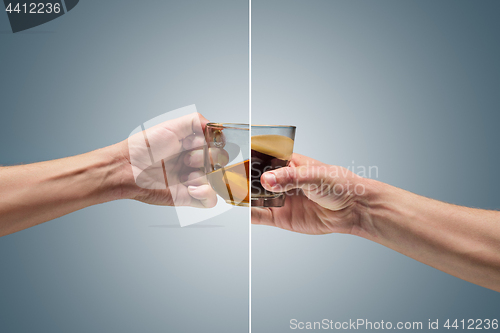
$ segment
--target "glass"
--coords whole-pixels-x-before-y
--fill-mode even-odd
[[[237,206],[249,207],[249,124],[215,123],[207,123],[205,130],[205,139],[207,144],[204,149],[204,161],[205,171],[208,180],[213,190],[228,203]]]
[[[292,126],[252,125],[251,130],[251,206],[258,207],[280,207],[284,205],[285,199],[285,194],[270,192],[263,188],[260,179],[264,172],[274,170],[283,167],[288,166],[293,153],[293,149],[296,127]]]

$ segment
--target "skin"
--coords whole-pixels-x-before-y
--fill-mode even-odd
[[[266,190],[289,193],[284,208],[252,208],[252,223],[277,227],[288,230],[313,235],[336,233],[353,234],[376,242],[450,274],[493,290],[500,291],[500,212],[460,207],[430,199],[372,180],[362,178],[341,167],[328,165],[295,153],[289,167],[265,173],[261,179]],[[89,206],[119,199],[131,199],[157,205],[180,205],[207,208],[216,205],[216,196],[200,169],[203,164],[203,152],[199,149],[204,142],[202,133],[208,121],[197,113],[158,125],[117,144],[85,154],[47,162],[0,168],[0,236],[11,234]],[[218,160],[227,163],[227,156],[222,155]]]
[[[462,207],[434,200],[373,180],[360,177],[344,168],[328,165],[301,155],[294,154],[289,167],[283,168],[265,173],[261,178],[264,188],[270,191],[289,193],[284,206],[280,208],[252,208],[252,223],[276,227],[295,232],[314,235],[341,233],[356,235],[376,242],[447,273],[476,284],[500,292],[500,212]]]
[[[203,152],[200,148],[204,142],[203,132],[208,120],[196,113],[168,121],[139,133],[117,144],[81,155],[55,160],[25,165],[0,167],[0,236],[13,233],[59,217],[89,206],[120,199],[131,199],[155,205],[188,206],[207,208],[214,207],[217,201],[215,192],[211,188],[200,169],[203,165]],[[149,151],[144,138],[152,149],[157,161],[151,165]]]

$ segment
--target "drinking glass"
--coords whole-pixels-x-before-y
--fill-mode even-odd
[[[207,123],[205,130],[205,135],[206,145],[204,149],[204,161],[205,171],[208,180],[213,190],[228,203],[237,206],[249,207],[249,124],[223,123]]]
[[[264,172],[274,170],[283,167],[288,166],[293,153],[293,148],[296,128],[295,126],[267,125],[251,125],[251,207],[280,207],[284,205],[285,197],[285,193],[276,193],[265,190],[262,186],[260,179]]]

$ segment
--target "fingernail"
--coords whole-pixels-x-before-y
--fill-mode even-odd
[[[265,173],[263,176],[263,178],[264,182],[268,184],[270,187],[274,187],[275,186],[277,182],[276,177],[273,173]]]
[[[194,186],[190,185],[192,186],[188,186],[188,191],[193,191],[197,189],[197,188],[198,187]]]

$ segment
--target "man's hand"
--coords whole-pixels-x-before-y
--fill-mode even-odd
[[[141,132],[120,143],[84,154],[45,162],[9,167],[0,167],[0,236],[6,235],[45,222],[86,207],[118,199],[134,199],[152,204],[203,207],[213,207],[216,203],[216,194],[207,183],[204,173],[201,169],[203,165],[203,133],[207,120],[196,112],[161,124]]]
[[[252,208],[252,223],[275,226],[288,230],[309,234],[348,233],[374,241],[426,264],[463,279],[500,292],[500,212],[490,211],[457,206],[426,198],[374,180],[362,178],[343,168],[324,164],[306,157],[294,154],[290,167],[279,169],[264,173],[260,178],[265,189],[275,192],[286,192],[290,194],[286,199],[284,207],[278,208]]]
[[[266,190],[274,192],[286,192],[287,196],[283,207],[277,208],[252,208],[252,223],[273,226],[288,230],[307,234],[350,233],[354,227],[358,225],[360,217],[359,206],[364,190],[363,179],[346,169],[341,167],[328,165],[307,157],[298,154],[294,154],[289,166],[272,171],[264,173],[261,178],[262,185]]]
[[[215,206],[217,202],[216,195],[208,183],[203,170],[203,148],[205,141],[203,133],[208,120],[198,113],[194,113],[176,119],[165,122],[134,135],[117,145],[126,165],[123,171],[123,196],[151,204],[175,206],[189,206],[207,208]]]

